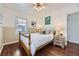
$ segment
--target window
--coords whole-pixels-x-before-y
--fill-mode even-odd
[[[17,17],[16,20],[16,29],[18,33],[19,31],[22,32],[27,32],[27,24],[26,19],[20,18]]]

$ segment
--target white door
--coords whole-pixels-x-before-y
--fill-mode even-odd
[[[67,36],[68,40],[75,43],[79,43],[79,13],[76,13],[68,15],[67,24],[67,33],[68,31]]]

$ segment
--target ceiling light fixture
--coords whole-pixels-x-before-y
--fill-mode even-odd
[[[39,11],[46,8],[47,4],[45,3],[34,3],[33,6],[33,8],[37,10],[38,11]]]

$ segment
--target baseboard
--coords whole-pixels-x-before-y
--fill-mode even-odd
[[[4,43],[1,48],[0,53],[0,55],[3,49],[4,45],[7,45],[19,42],[20,41],[12,41],[14,42]]]
[[[79,42],[67,40],[70,42],[74,43],[79,44]]]
[[[19,42],[18,40],[16,41],[11,42],[7,43],[2,44],[4,45],[7,45]]]
[[[3,49],[4,45],[3,44],[0,51],[0,55]]]

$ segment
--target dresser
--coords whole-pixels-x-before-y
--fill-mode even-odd
[[[3,32],[1,23],[0,26],[0,53],[1,53],[3,46],[3,33],[1,32]]]
[[[53,45],[57,45],[61,47],[62,48],[66,47],[65,46],[65,37],[63,37],[55,36],[54,39]]]

